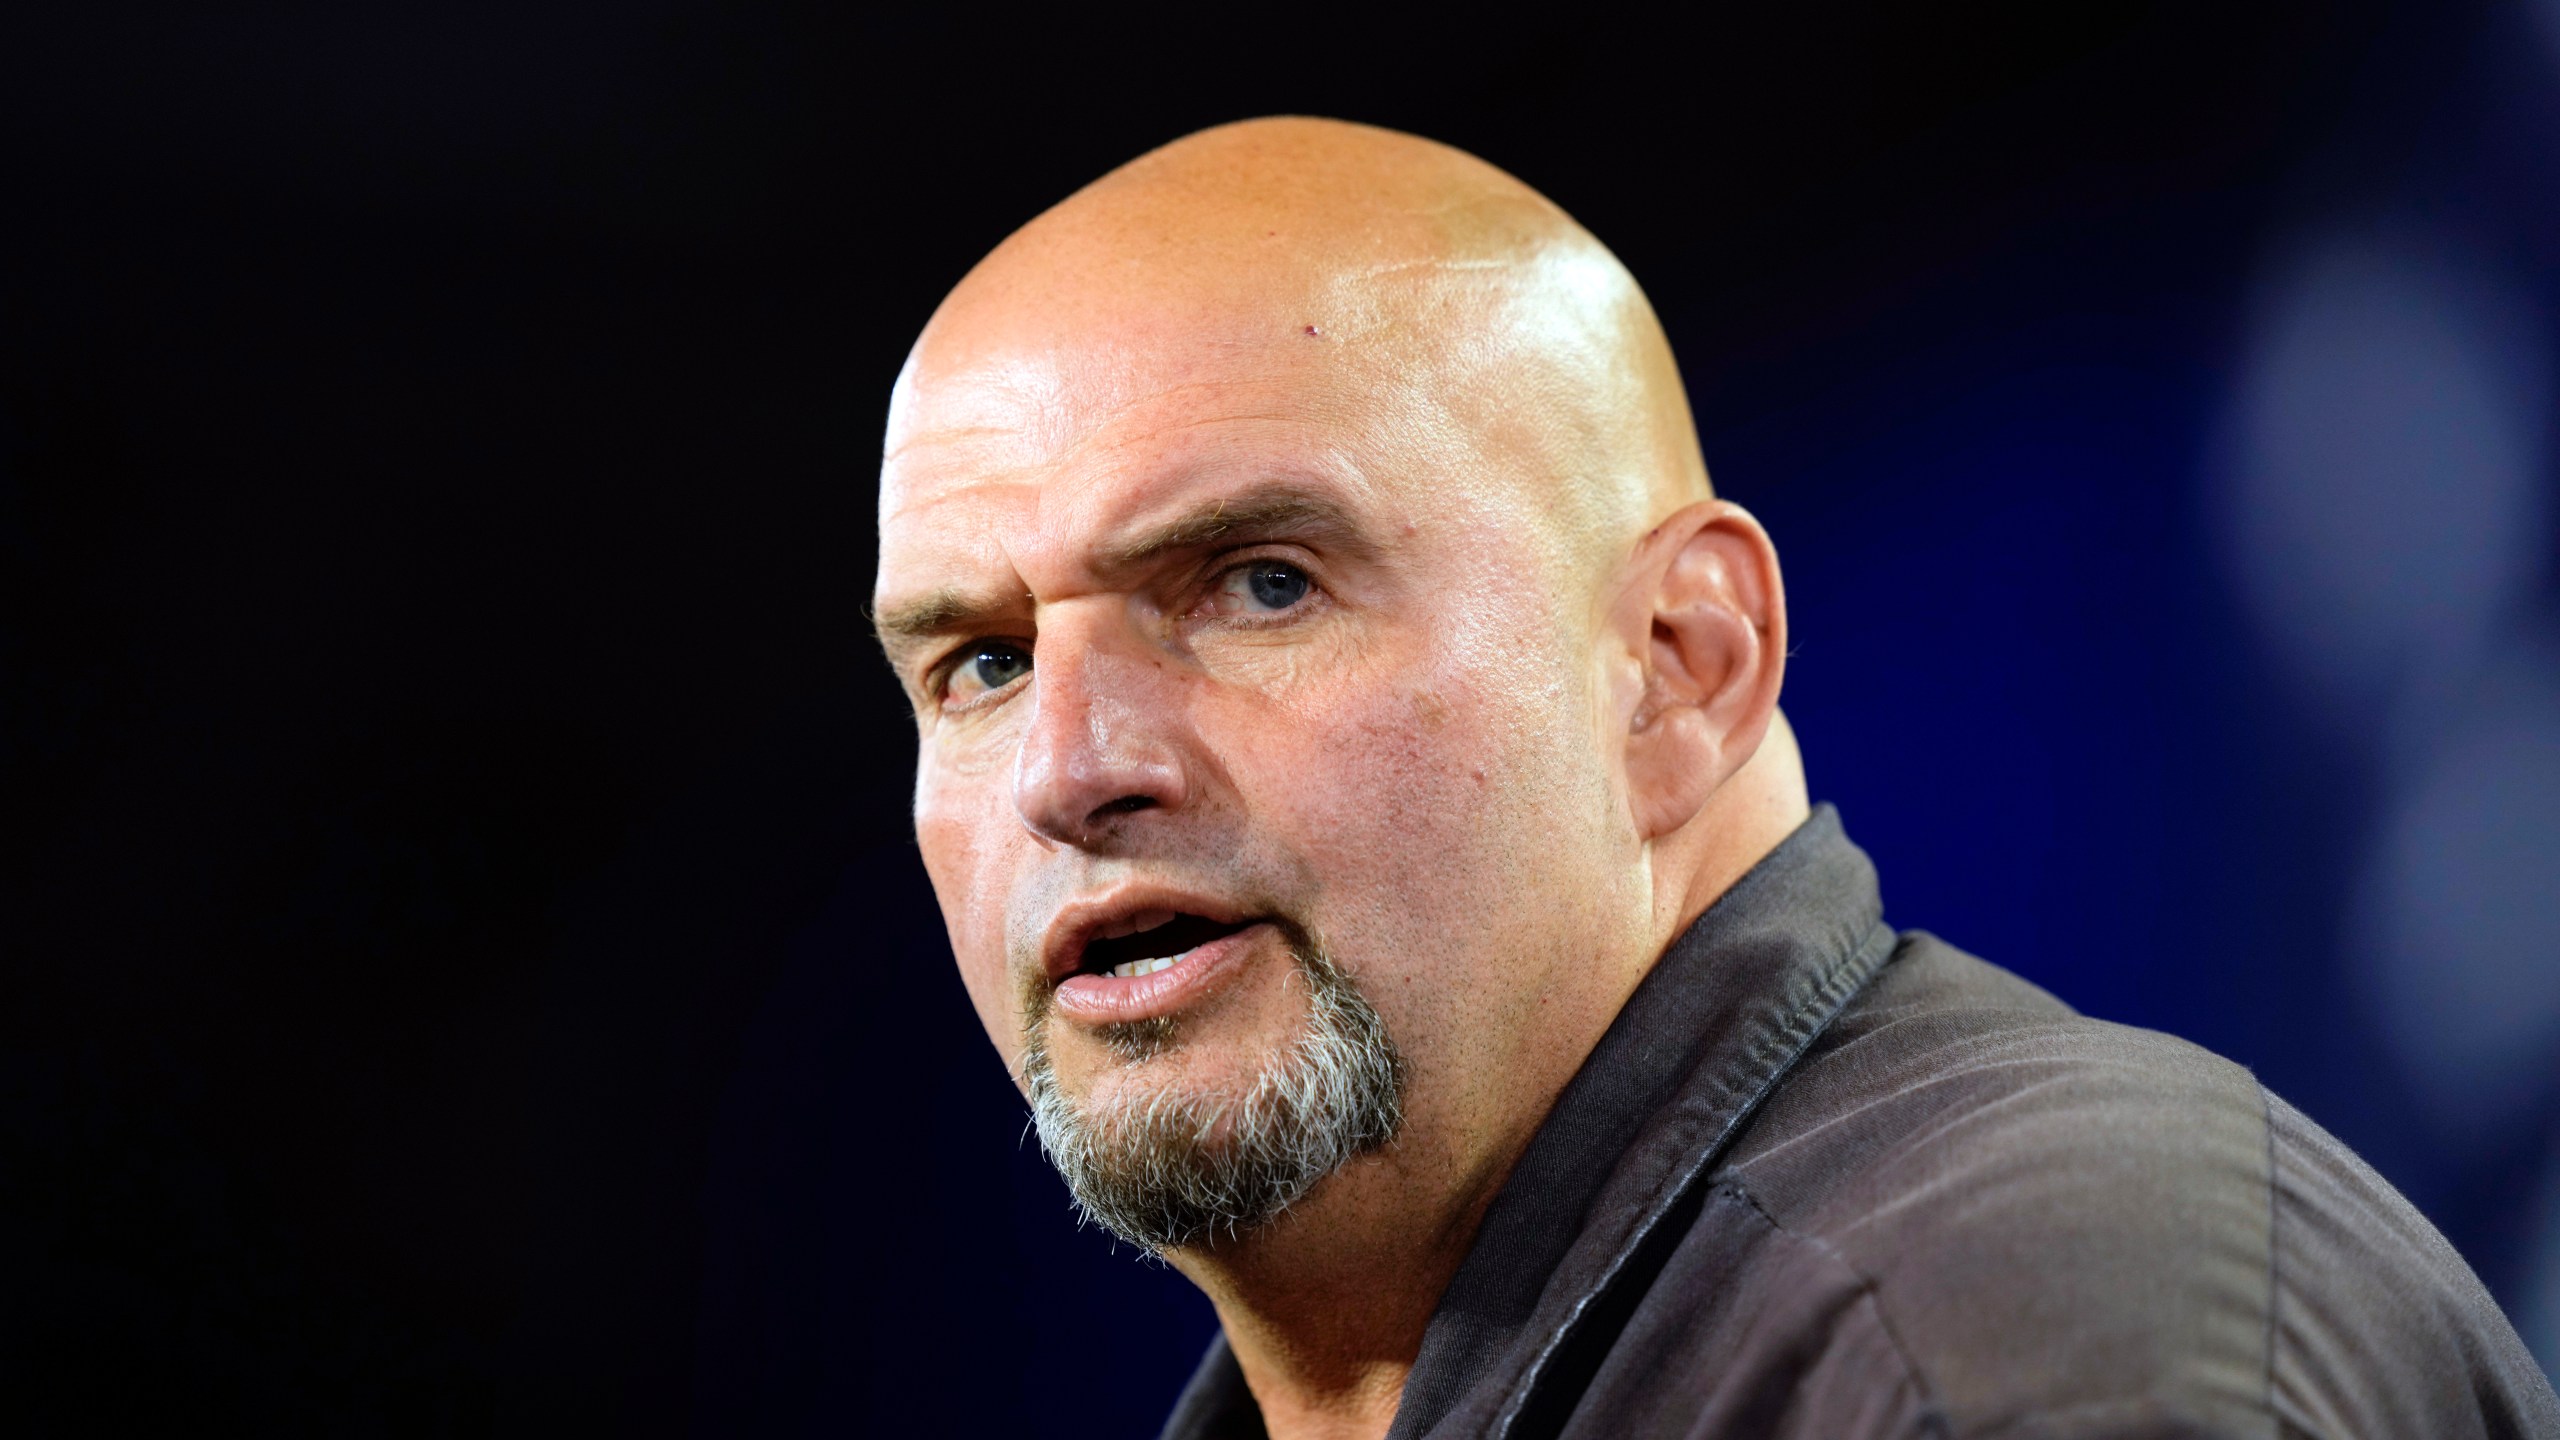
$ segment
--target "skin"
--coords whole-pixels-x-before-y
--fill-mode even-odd
[[[1634,281],[1600,244],[1545,198],[1475,158],[1414,137],[1322,120],[1245,122],[1191,136],[1110,174],[1009,237],[936,311],[896,385],[886,441],[876,615],[919,722],[915,825],[970,998],[1018,1078],[1027,1004],[1045,995],[1057,1078],[1081,1102],[1168,1088],[1231,1095],[1306,1022],[1305,995],[1272,926],[1244,931],[1202,981],[1172,988],[1176,1043],[1139,1064],[1101,1038],[1129,989],[1053,980],[1042,954],[1078,916],[1137,905],[1287,918],[1317,933],[1380,1012],[1412,1070],[1398,1143],[1337,1172],[1271,1225],[1166,1257],[1209,1294],[1274,1436],[1382,1435],[1436,1304],[1491,1198],[1563,1087],[1668,942],[1807,815],[1800,761],[1776,705],[1787,643],[1775,550],[1749,514],[1712,496],[1668,343]],[[1274,609],[1249,580],[1254,563],[1305,574],[1305,597]],[[1028,674],[971,661],[988,640],[1029,653]]]

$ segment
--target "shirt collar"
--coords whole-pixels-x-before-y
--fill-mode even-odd
[[[1891,951],[1873,867],[1826,804],[1735,884],[1664,952],[1561,1095],[1487,1211],[1470,1251],[1433,1313],[1389,1439],[1415,1440],[1428,1435],[1507,1435],[1594,1360],[1582,1353],[1608,1342],[1611,1292],[1640,1284],[1646,1243],[1709,1171],[1762,1099]],[[1222,1336],[1214,1342],[1164,1430],[1165,1440],[1263,1435],[1260,1417]]]

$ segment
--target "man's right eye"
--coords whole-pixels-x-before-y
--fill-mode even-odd
[[[984,641],[971,646],[952,669],[945,687],[945,703],[961,703],[980,695],[1001,689],[1030,672],[1033,662],[1028,648],[1006,641]]]

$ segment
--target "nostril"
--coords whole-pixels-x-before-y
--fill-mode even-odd
[[[1092,814],[1093,819],[1098,820],[1136,812],[1155,807],[1159,802],[1148,796],[1132,794],[1123,796],[1096,808]]]

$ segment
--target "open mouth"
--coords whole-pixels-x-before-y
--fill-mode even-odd
[[[1135,979],[1170,967],[1191,950],[1250,927],[1253,921],[1221,922],[1186,913],[1174,913],[1158,922],[1122,935],[1091,940],[1086,944],[1075,973],[1082,975],[1106,975]]]

